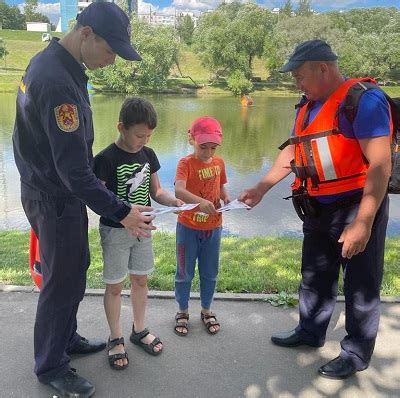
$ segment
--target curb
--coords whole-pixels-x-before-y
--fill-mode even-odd
[[[276,294],[265,294],[243,293],[215,293],[214,298],[215,300],[226,301],[232,301],[265,302],[277,296]],[[9,292],[32,293],[39,293],[39,289],[34,286],[21,286],[0,284],[0,292]],[[156,291],[152,290],[148,292],[148,299],[175,299],[174,292],[172,291]],[[85,296],[104,296],[104,289],[99,289],[87,288],[85,292]],[[400,296],[381,296],[381,303],[400,303]],[[199,292],[191,292],[191,299],[200,299]],[[130,297],[130,290],[122,290],[122,296],[126,297]],[[337,296],[337,302],[344,302],[345,300],[344,296]],[[292,294],[288,296],[298,299],[298,294]]]

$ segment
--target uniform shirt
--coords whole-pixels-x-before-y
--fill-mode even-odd
[[[65,48],[60,45],[54,38],[47,48],[32,58],[20,85],[17,97],[16,118],[13,137],[14,158],[21,177],[21,194],[27,198],[38,199],[40,191],[52,197],[77,197],[97,213],[120,221],[129,213],[130,208],[104,187],[92,171],[93,162],[92,147],[94,137],[92,115],[87,88],[87,77],[82,67]]]
[[[161,168],[157,157],[154,151],[148,147],[144,147],[139,151],[135,153],[126,152],[113,143],[94,157],[94,172],[100,180],[105,182],[106,187],[117,195],[122,200],[131,204],[151,206],[150,191],[150,176]],[[116,223],[105,217],[101,217],[100,222],[111,227],[120,228],[124,227],[120,223]]]
[[[372,89],[365,92],[360,98],[356,115],[352,124],[348,121],[343,111],[344,101],[339,105],[339,126],[344,136],[360,140],[361,139],[377,137],[390,135],[390,108],[383,92],[378,89]],[[363,190],[358,189],[344,193],[332,195],[317,196],[316,199],[322,203],[330,203],[336,200],[344,197],[353,195]],[[307,126],[313,120],[320,110],[323,105],[323,101],[316,101],[311,104]],[[293,128],[292,135],[294,131]]]
[[[215,208],[220,208],[221,185],[226,184],[227,180],[224,162],[222,158],[215,155],[210,163],[206,163],[198,159],[192,154],[180,160],[178,164],[175,181],[181,180],[186,181],[186,189],[193,194],[208,200],[214,204]],[[198,207],[193,210],[179,213],[178,222],[190,228],[201,230],[212,230],[222,225],[222,214],[212,215],[200,215]]]

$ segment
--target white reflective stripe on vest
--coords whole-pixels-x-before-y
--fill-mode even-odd
[[[325,180],[333,180],[337,178],[337,177],[330,151],[327,137],[324,137],[313,140],[316,143],[318,150],[320,160],[323,171],[324,172]]]

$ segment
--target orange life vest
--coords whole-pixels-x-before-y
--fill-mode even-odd
[[[338,119],[339,106],[345,98],[350,87],[359,82],[376,82],[368,77],[359,79],[350,79],[343,82],[338,88],[324,103],[315,118],[306,126],[310,111],[311,105],[309,101],[299,109],[294,130],[294,137],[290,138],[281,148],[289,144],[294,144],[295,150],[295,159],[291,162],[292,169],[296,175],[295,181],[292,185],[293,190],[298,189],[304,182],[310,196],[332,195],[364,187],[368,168],[368,163],[362,152],[358,140],[354,138],[347,138],[340,130]]]

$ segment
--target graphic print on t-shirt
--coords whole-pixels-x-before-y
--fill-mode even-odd
[[[208,199],[214,197],[215,186],[217,177],[220,176],[221,172],[220,165],[213,165],[213,166],[202,168],[198,170],[199,186],[199,192],[201,197]],[[206,222],[208,218],[208,215],[204,215],[196,222]],[[215,197],[214,205],[219,205],[219,198]]]
[[[134,204],[144,205],[148,204],[150,180],[150,167],[149,163],[141,164],[136,163],[132,164],[124,164],[117,167],[117,196],[122,199]]]

